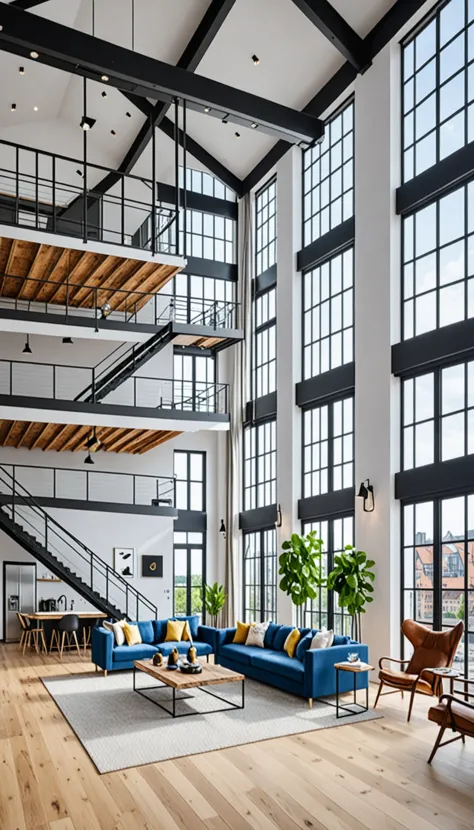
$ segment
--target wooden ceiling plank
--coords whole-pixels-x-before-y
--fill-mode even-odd
[[[1,279],[0,288],[0,295],[4,296],[4,289],[7,276],[12,267],[15,255],[15,251],[17,246],[17,240],[11,240],[11,245],[10,247],[6,265]]]
[[[40,292],[44,284],[33,280],[43,280],[48,279],[62,255],[63,249],[53,245],[41,245],[42,250],[40,255],[38,255],[33,264],[34,274],[28,274],[28,277],[23,284],[21,292],[21,298],[32,302]]]
[[[126,443],[130,440],[134,433],[142,433],[147,431],[145,430],[139,430],[121,429],[117,430],[117,434],[113,440],[105,445],[106,452],[118,451],[118,447],[124,442]]]
[[[40,442],[50,428],[52,426],[49,424],[45,424],[43,428],[41,430],[37,437],[33,442],[30,448],[31,449],[41,448],[39,446]]]
[[[50,297],[48,303],[65,304],[67,299],[69,304],[74,293],[81,289],[78,287],[92,279],[95,272],[103,263],[104,259],[104,255],[88,251],[83,254],[74,267],[62,282]],[[68,289],[68,282],[74,286]]]
[[[139,285],[132,286],[141,293],[134,295],[132,294],[116,306],[116,310],[120,311],[124,302],[126,302],[128,308],[137,302],[137,311],[147,303],[151,297],[163,288],[179,271],[179,267],[172,266],[158,265],[153,272]],[[140,295],[145,292],[151,296],[144,298]]]
[[[31,435],[35,432],[37,426],[36,422],[30,422],[27,426],[22,435],[18,443],[16,444],[17,448],[23,447],[28,448],[28,443],[31,439]]]
[[[51,296],[58,290],[52,283],[62,283],[66,281],[67,276],[74,268],[78,261],[83,256],[83,252],[71,249],[63,248],[60,256],[48,274],[46,278],[48,282],[40,286],[39,290],[34,296],[34,301],[49,303]]]
[[[67,440],[74,426],[70,425],[63,425],[55,437],[50,443],[47,450],[53,450],[60,451],[62,445],[61,442],[64,443],[65,439]],[[59,441],[59,446],[57,445]]]
[[[95,293],[94,288],[99,286],[109,278],[117,264],[122,259],[116,256],[109,255],[102,258],[90,274],[88,274],[85,279],[80,279],[81,285],[74,285],[69,291],[69,297],[70,303],[76,307],[94,307],[94,303],[93,298]],[[89,302],[89,296],[93,302]],[[77,283],[78,279],[73,281]]]
[[[53,424],[49,424],[50,430],[44,437],[44,444],[42,447],[42,451],[49,451],[57,436],[62,431],[63,425]]]
[[[128,274],[130,269],[136,265],[136,261],[127,259],[120,258],[114,267],[111,273],[107,275],[106,279],[97,282],[97,287],[101,286],[104,290],[107,289],[115,290],[116,286],[116,281],[123,279],[123,273]],[[80,305],[83,307],[94,307],[94,296],[95,292],[93,288],[88,288],[83,290],[86,293],[80,295]],[[77,294],[75,298],[75,303],[79,303]]]
[[[138,450],[137,454],[141,455],[174,438],[182,434],[181,432],[177,432],[173,431],[165,432],[163,431],[161,436],[160,436],[154,441],[150,442],[146,445]]]
[[[75,452],[79,450],[85,450],[85,441],[90,435],[93,428],[89,425],[77,427],[77,430],[66,443],[63,451],[67,449],[68,451]]]
[[[4,447],[8,445],[8,442],[10,438],[15,427],[19,422],[15,421],[11,421],[11,423],[6,434],[4,439],[3,444]]]

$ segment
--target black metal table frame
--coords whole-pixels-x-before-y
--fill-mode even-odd
[[[369,711],[369,684],[367,681],[366,694],[366,699],[365,706],[362,704],[357,702],[357,675],[364,673],[362,672],[350,672],[353,676],[354,680],[353,685],[353,702],[345,705],[339,702],[340,695],[339,686],[339,672],[346,670],[335,667],[336,677],[336,703],[333,703],[327,700],[325,702],[336,709],[336,718],[338,719],[365,713],[365,712]],[[353,708],[348,707],[359,707],[355,712]],[[342,709],[345,714],[339,714]],[[341,694],[345,694],[348,692],[344,692]]]
[[[207,687],[198,685],[189,688],[195,688],[213,697],[226,703],[226,707],[208,712],[201,712],[197,711],[193,712],[176,713],[176,702],[192,698],[194,696],[189,694],[178,697],[176,695],[176,691],[185,691],[169,685],[163,682],[159,685],[137,688],[136,683],[136,666],[133,669],[133,690],[163,710],[174,718],[187,717],[197,715],[211,714],[228,711],[245,709],[245,676],[241,681],[241,704],[236,704],[211,691]],[[156,689],[170,689],[172,692],[172,709],[165,706],[143,692]],[[234,683],[238,681],[228,681]]]

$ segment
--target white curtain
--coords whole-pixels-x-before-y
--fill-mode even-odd
[[[225,625],[233,625],[242,612],[242,569],[243,563],[242,534],[239,528],[239,514],[242,509],[243,477],[243,423],[245,403],[247,399],[250,373],[251,295],[251,287],[253,260],[252,229],[252,213],[253,197],[247,193],[239,202],[238,227],[238,278],[237,297],[240,307],[240,326],[244,331],[244,340],[232,347],[232,380],[230,400],[230,430],[227,434],[227,490],[226,523],[227,532],[226,545],[226,584],[227,600],[225,609]]]

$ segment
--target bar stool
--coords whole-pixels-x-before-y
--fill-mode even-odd
[[[86,652],[91,643],[92,629],[99,624],[99,619],[94,619],[87,623],[82,626],[82,645],[84,652],[84,656],[86,656]]]
[[[81,656],[80,648],[77,636],[77,632],[80,624],[78,616],[74,614],[67,614],[60,619],[58,623],[58,629],[53,631],[53,635],[51,641],[51,649],[53,644],[54,637],[55,633],[58,646],[61,661],[64,648],[72,648],[76,647],[79,656]],[[59,632],[61,632],[61,639],[59,642]],[[65,643],[67,637],[67,645]]]
[[[43,629],[42,627],[32,628],[31,622],[28,617],[24,616],[19,612],[16,613],[22,629],[22,631],[20,639],[19,648],[23,647],[23,654],[25,654],[26,648],[34,646],[35,650],[39,653],[39,640],[41,640],[42,648],[43,652],[47,652]],[[33,644],[31,641],[33,637]]]

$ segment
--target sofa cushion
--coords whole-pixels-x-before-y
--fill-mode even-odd
[[[334,634],[334,638],[332,644],[332,646],[336,646],[349,644],[351,642],[351,638],[347,635]]]
[[[289,634],[292,632],[293,628],[292,626],[280,626],[278,632],[276,632],[273,643],[273,649],[276,651],[283,651],[284,644]]]
[[[190,646],[190,641],[168,641],[156,645],[156,649],[164,656],[168,656],[175,647],[180,655],[186,655]],[[201,656],[212,653],[212,646],[206,643],[200,642],[193,642],[196,649],[197,656]]]
[[[220,647],[219,654],[220,655],[227,660],[231,660],[242,665],[242,666],[249,665],[251,656],[259,653],[261,654],[263,650],[259,647],[243,645],[232,643]]]
[[[264,642],[264,647],[268,649],[273,648],[274,640],[277,633],[280,627],[279,625],[272,622],[269,622],[267,629],[265,633]]]
[[[303,662],[305,652],[309,649],[312,641],[313,636],[313,632],[310,630],[306,635],[302,636],[297,646],[296,651],[296,658]]]
[[[137,624],[140,632],[141,638],[143,643],[150,644],[154,644],[154,632],[153,621],[139,621]]]
[[[272,674],[285,677],[294,682],[304,684],[304,666],[300,661],[290,657],[284,652],[272,650],[266,650],[262,651],[257,649],[257,654],[251,656],[250,662],[252,666]]]
[[[193,640],[198,638],[198,633],[199,621],[199,617],[196,613],[196,615],[191,615],[187,616],[177,615],[173,619],[181,621],[186,621],[188,622],[191,634]]]
[[[154,638],[154,643],[160,643],[164,642],[166,634],[168,620],[153,620]]]
[[[151,658],[157,651],[157,647],[153,645],[141,643],[141,644],[131,646],[125,645],[115,647],[112,652],[112,658],[114,662],[128,662],[136,660]]]

